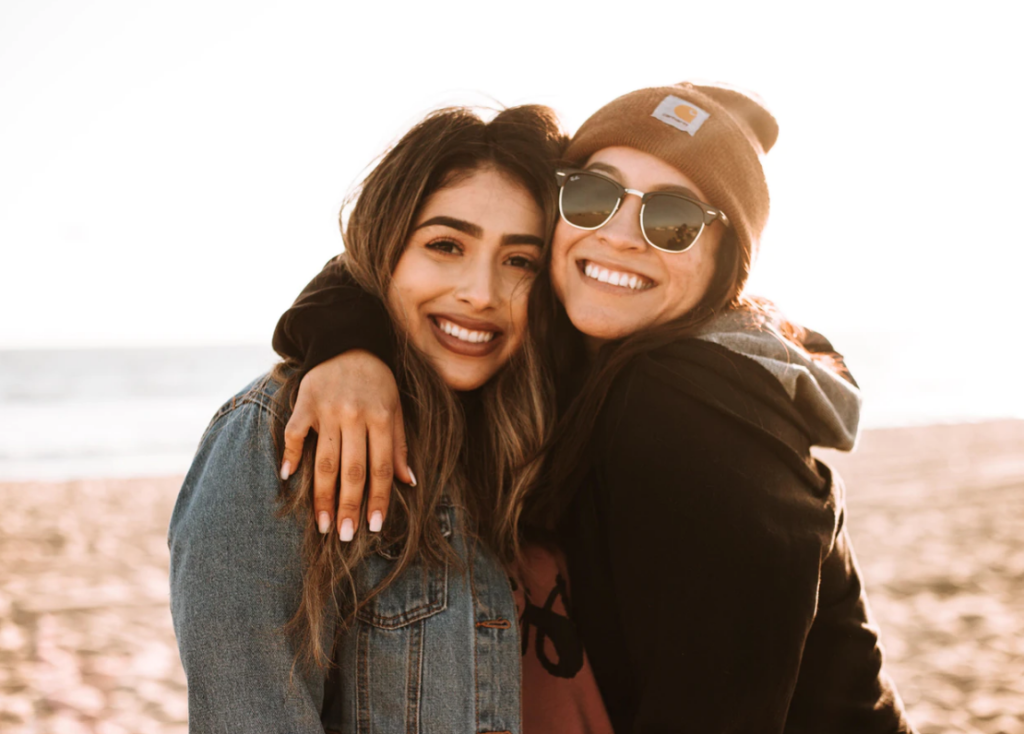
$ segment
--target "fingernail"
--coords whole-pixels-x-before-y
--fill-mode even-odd
[[[281,481],[287,481],[291,473],[291,466],[289,461],[284,461],[281,467],[280,475]]]
[[[329,531],[331,522],[329,514],[325,511],[321,511],[318,516],[318,526],[320,534],[325,534]]]
[[[417,481],[415,475],[412,470],[410,466],[409,469],[409,474],[411,478],[410,486],[414,486],[413,487],[417,486]]]
[[[354,536],[354,530],[353,521],[349,518],[345,518],[342,523],[339,532],[339,537],[342,542],[350,542]]]
[[[374,511],[371,515],[369,523],[369,530],[375,533],[381,531],[383,519],[381,511]]]

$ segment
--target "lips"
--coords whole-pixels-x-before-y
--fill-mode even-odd
[[[499,349],[503,340],[504,333],[496,324],[451,314],[431,314],[429,319],[436,338],[448,350],[464,356],[480,357],[490,354]]]
[[[609,287],[620,293],[639,293],[654,287],[656,283],[647,277],[634,272],[608,267],[589,260],[579,260],[576,264],[585,280],[604,289]]]

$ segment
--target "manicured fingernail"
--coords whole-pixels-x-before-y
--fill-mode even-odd
[[[374,511],[371,515],[369,522],[369,530],[375,533],[380,531],[382,527],[383,519],[382,513],[379,511]]]
[[[411,479],[410,486],[414,486],[413,487],[417,486],[417,481],[415,475],[412,470],[410,466],[409,469],[409,474]]]
[[[354,530],[353,521],[349,518],[345,518],[342,523],[339,532],[339,537],[342,542],[350,542],[354,536]]]
[[[329,531],[331,522],[329,514],[325,511],[321,511],[318,515],[318,529],[321,534],[325,534]]]
[[[281,481],[287,481],[291,473],[291,465],[289,461],[284,461],[281,467],[280,475]]]

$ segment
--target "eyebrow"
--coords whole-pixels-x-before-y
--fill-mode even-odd
[[[500,244],[501,246],[518,245],[532,245],[542,249],[544,245],[543,238],[527,234],[507,234],[502,237]]]
[[[678,193],[692,199],[697,202],[702,202],[703,200],[693,191],[683,186],[666,184],[657,187],[655,190],[669,192]]]
[[[704,201],[695,192],[681,185],[663,184],[655,187],[652,191],[661,191],[677,193],[699,202]],[[623,178],[622,173],[619,169],[612,165],[600,162],[596,162],[587,166],[587,170],[594,170],[608,174],[617,179],[620,184]]]
[[[607,173],[614,177],[619,179],[623,178],[621,171],[619,169],[612,165],[600,162],[595,162],[587,165],[586,170],[595,170]]]
[[[416,230],[431,226],[444,226],[464,233],[478,239],[483,238],[484,230],[479,225],[463,220],[446,216],[435,216],[417,226]],[[500,246],[519,245],[531,245],[542,248],[544,244],[543,238],[528,234],[504,234],[500,242]]]

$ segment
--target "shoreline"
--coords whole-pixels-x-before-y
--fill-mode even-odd
[[[922,734],[956,731],[1015,734],[1024,732],[1024,476],[1024,420],[1005,420],[865,430],[855,453],[817,452],[845,479],[849,527],[886,654],[886,667],[906,703],[911,721]],[[168,612],[166,527],[183,475],[0,482],[0,668],[0,730],[14,734],[44,730],[93,731],[102,722],[104,731],[187,733],[186,688]]]

